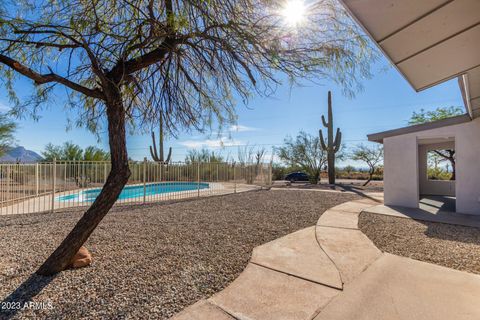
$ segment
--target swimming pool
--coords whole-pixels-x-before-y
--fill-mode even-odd
[[[145,187],[145,196],[151,196],[174,192],[189,191],[200,189],[207,189],[210,187],[208,183],[186,182],[164,182],[160,183],[147,184]],[[78,201],[79,202],[93,202],[99,194],[102,188],[96,188],[81,191],[57,197],[56,200],[60,202]],[[144,185],[133,185],[131,186],[125,186],[119,196],[118,200],[138,198],[143,198],[144,194]]]

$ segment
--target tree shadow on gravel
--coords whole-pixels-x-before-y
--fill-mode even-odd
[[[40,308],[45,306],[35,305],[31,304],[33,298],[39,294],[57,275],[49,276],[41,276],[34,273],[26,280],[16,289],[1,302],[2,307],[0,310],[0,319],[11,319],[25,308]]]

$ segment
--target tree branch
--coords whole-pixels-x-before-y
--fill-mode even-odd
[[[14,70],[19,73],[33,80],[37,86],[39,85],[51,82],[56,82],[62,84],[71,89],[81,93],[87,96],[100,99],[104,99],[103,93],[98,89],[91,89],[71,81],[54,73],[46,74],[40,74],[34,71],[28,67],[15,60],[8,57],[0,53],[0,62]]]
[[[34,41],[21,40],[15,39],[11,39],[1,38],[0,41],[6,41],[12,43],[19,43],[27,45],[33,45],[38,48],[39,47],[51,47],[61,49],[59,50],[66,49],[72,49],[81,47],[77,44],[61,44],[50,42],[38,41],[40,42]]]
[[[160,46],[153,50],[145,54],[127,61],[120,61],[107,73],[107,77],[114,80],[114,82],[119,83],[124,77],[158,62],[161,62],[176,44],[176,39],[172,38],[167,38]]]

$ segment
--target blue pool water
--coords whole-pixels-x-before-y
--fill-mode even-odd
[[[151,196],[173,192],[188,191],[200,189],[205,189],[209,188],[209,183],[185,182],[163,182],[161,183],[147,184],[145,190],[145,196]],[[93,202],[99,194],[102,188],[95,188],[57,197],[57,201],[64,202],[72,201],[87,202]],[[135,185],[133,186],[126,186],[119,195],[119,199],[143,198],[144,194],[144,185]]]

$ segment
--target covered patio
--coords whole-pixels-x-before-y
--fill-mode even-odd
[[[449,205],[449,210],[455,208],[457,212],[467,214],[480,214],[479,190],[480,172],[480,139],[474,137],[480,137],[480,119],[471,120],[468,115],[438,121],[374,134],[368,136],[369,140],[373,142],[383,143],[385,151],[384,174],[385,205],[419,208],[423,199],[428,196],[449,197],[449,202],[456,200],[454,205]],[[439,149],[451,149],[455,150],[456,175],[455,180],[434,180],[429,178],[427,172],[427,160],[428,152]]]
[[[465,114],[454,118],[372,134],[368,136],[368,140],[384,144],[385,154],[384,182],[385,198],[385,205],[420,209],[425,205],[424,196],[444,196],[450,201],[455,199],[455,211],[463,214],[480,215],[480,57],[480,0],[430,0],[426,1],[406,0],[342,0],[343,4],[385,55],[416,91],[424,90],[448,80],[458,78],[459,86],[464,100]],[[437,181],[429,180],[425,171],[426,153],[437,148],[454,148],[456,156],[456,174],[455,181]]]

